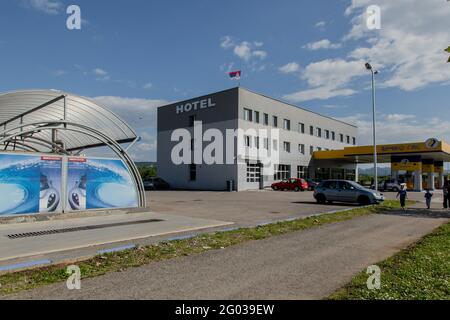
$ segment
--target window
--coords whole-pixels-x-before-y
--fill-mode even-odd
[[[322,188],[329,189],[337,190],[338,188],[338,182],[336,181],[327,181],[322,184]]]
[[[317,128],[317,137],[320,137],[318,138],[322,137],[322,129],[321,128]]]
[[[299,153],[303,155],[305,154],[305,145],[303,144],[299,144]]]
[[[310,155],[313,155],[314,153],[314,146],[310,146]]]
[[[277,151],[278,149],[278,140],[274,139],[273,142],[273,150]]]
[[[309,167],[303,166],[298,166],[297,169],[297,178],[302,179],[308,179],[309,177]]]
[[[338,135],[340,136],[340,142],[343,143],[344,141],[344,135],[342,134]]]
[[[283,150],[288,153],[292,152],[291,151],[291,146],[290,142],[284,142],[283,145]]]
[[[260,164],[256,163],[250,163],[248,160],[247,162],[247,182],[250,183],[260,182],[261,174],[261,168]]]
[[[269,115],[265,113],[264,114],[264,125],[267,126],[269,125]]]
[[[336,137],[336,135],[334,131],[331,132],[332,140],[335,141]]]
[[[244,136],[244,146],[250,148],[251,146],[251,137],[249,136]]]
[[[260,147],[260,138],[259,137],[255,137],[255,146],[258,150]]]
[[[322,151],[322,148],[321,147],[317,147],[317,151]]]
[[[195,164],[191,164],[189,167],[190,181],[196,181],[197,179],[197,166]]]
[[[299,127],[298,129],[299,133],[304,134],[305,132],[305,125],[303,123],[299,123]]]
[[[278,127],[278,117],[277,116],[273,116],[273,127]]]
[[[263,148],[267,150],[269,149],[269,138],[264,138],[263,144],[264,144]]]
[[[255,122],[259,124],[260,122],[260,113],[257,111],[254,112],[255,118]]]
[[[197,116],[196,115],[193,115],[189,116],[189,127],[194,127],[194,124],[197,119]]]
[[[253,121],[252,116],[252,110],[248,109],[244,109],[244,120],[247,121],[251,122]]]
[[[313,136],[314,134],[314,127],[312,126],[310,126],[310,135]]]
[[[325,137],[326,139],[330,139],[330,131],[329,130],[325,130]]]
[[[353,136],[352,141],[353,145],[356,145],[356,138],[354,137]]]
[[[290,131],[291,129],[291,124],[290,120],[286,119],[284,119],[283,126],[284,129]]]
[[[346,138],[347,144],[350,144],[350,136],[347,135]]]
[[[286,180],[290,178],[291,165],[275,165],[275,169],[274,180]]]

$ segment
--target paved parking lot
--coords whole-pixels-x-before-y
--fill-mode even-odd
[[[148,205],[151,211],[161,213],[166,213],[194,217],[234,222],[240,224],[254,224],[296,217],[301,217],[349,208],[355,205],[342,204],[324,205],[319,205],[315,202],[312,192],[289,192],[265,190],[264,191],[228,192],[177,191],[158,191],[148,192],[147,197]]]
[[[147,202],[151,211],[161,213],[168,213],[178,215],[234,222],[238,224],[253,224],[297,217],[302,217],[355,207],[358,205],[339,203],[320,205],[316,203],[312,192],[298,192],[263,190],[259,191],[231,192],[175,191],[152,191],[147,193]],[[424,197],[423,193],[411,192],[408,197],[412,200],[423,201]],[[433,200],[435,207],[439,208],[442,198],[442,192],[437,191]],[[387,199],[396,199],[396,193],[384,193]]]

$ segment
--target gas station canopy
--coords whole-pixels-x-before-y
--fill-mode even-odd
[[[391,163],[393,158],[404,157],[421,157],[422,160],[431,160],[443,162],[450,162],[450,145],[443,141],[439,141],[435,139],[430,139],[425,142],[408,143],[398,144],[393,144],[377,145],[377,159],[378,163]],[[373,163],[374,150],[373,146],[358,146],[354,147],[348,147],[341,150],[318,151],[314,153],[314,160],[337,160],[360,164]]]

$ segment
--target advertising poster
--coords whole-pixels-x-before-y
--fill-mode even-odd
[[[86,209],[92,209],[115,208],[129,208],[138,206],[138,198],[137,193],[131,177],[126,167],[121,160],[99,159],[88,159],[86,163],[87,165],[86,202]]]
[[[87,207],[86,195],[87,177],[87,168],[86,159],[82,158],[68,158],[68,173],[67,177],[68,191],[68,196],[66,208],[67,211],[74,211],[85,210]]]
[[[4,215],[23,214],[35,213],[39,212],[40,198],[40,164],[41,160],[39,156],[12,155],[4,154],[0,154],[0,216]]]
[[[62,164],[62,158],[58,157],[42,156],[40,159],[40,178],[39,213],[61,212],[62,209],[61,192]]]

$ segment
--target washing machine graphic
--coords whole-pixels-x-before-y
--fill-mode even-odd
[[[88,176],[84,175],[80,177],[79,181],[75,181],[75,186],[69,191],[68,196],[69,206],[70,204],[71,209],[77,211],[86,209],[86,187],[87,177]]]
[[[60,200],[60,192],[52,186],[52,180],[51,182],[45,174],[41,174],[40,179],[40,199],[39,204],[40,212],[44,213],[55,212],[59,206]]]

